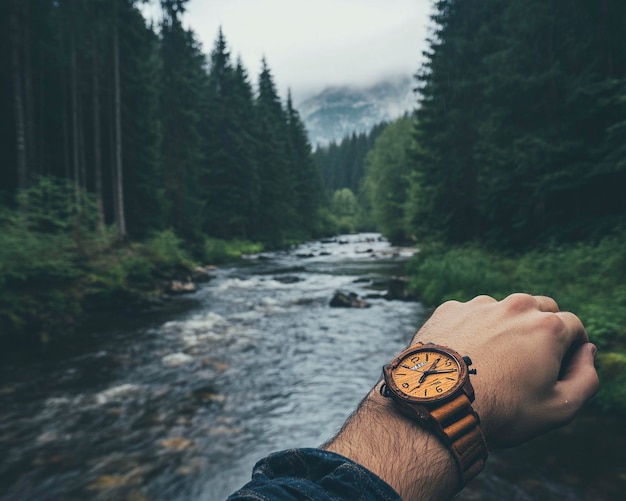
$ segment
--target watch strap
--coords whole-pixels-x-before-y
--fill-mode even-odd
[[[462,487],[474,478],[484,467],[488,454],[487,442],[480,427],[480,421],[478,416],[471,406],[471,402],[466,394],[461,394],[453,399],[429,410],[432,426],[437,434],[445,443],[451,451],[459,469],[459,479]]]

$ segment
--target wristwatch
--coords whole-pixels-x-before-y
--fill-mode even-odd
[[[390,363],[383,367],[384,384],[380,388],[381,395],[390,398],[401,412],[438,436],[450,450],[459,468],[460,489],[476,476],[484,467],[488,454],[487,444],[481,429],[479,417],[472,407],[475,396],[469,375],[476,374],[476,370],[467,368],[473,363],[469,357],[462,357],[455,351],[447,347],[430,343],[417,343],[403,351]]]

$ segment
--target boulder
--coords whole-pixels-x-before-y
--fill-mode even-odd
[[[172,280],[169,284],[167,288],[167,292],[171,294],[178,294],[193,293],[197,291],[197,287],[196,287],[195,283],[189,281],[185,282],[176,280]]]
[[[356,308],[367,308],[371,305],[359,298],[357,294],[353,293],[347,293],[340,291],[336,291],[333,297],[329,303],[331,307]]]
[[[312,258],[316,256],[312,253],[298,253],[297,252],[296,257],[303,259]]]
[[[284,284],[291,284],[296,283],[301,281],[303,280],[299,277],[292,275],[284,275],[282,276],[276,276],[275,275],[274,280]]]
[[[390,278],[388,283],[387,292],[385,298],[389,300],[396,300],[411,301],[416,300],[416,297],[408,291],[409,279],[406,277],[401,277],[395,276]]]
[[[192,272],[191,281],[198,283],[204,283],[209,281],[214,278],[211,272],[217,269],[213,266],[197,266]]]

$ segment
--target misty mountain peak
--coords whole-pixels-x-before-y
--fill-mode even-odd
[[[416,104],[416,99],[413,89],[414,82],[410,76],[402,76],[381,81],[368,87],[342,86],[329,87],[303,101],[298,108],[307,129],[310,141],[313,146],[325,145],[333,141],[339,141],[344,137],[353,133],[367,132],[375,125],[384,121],[392,121],[405,113],[414,109]]]

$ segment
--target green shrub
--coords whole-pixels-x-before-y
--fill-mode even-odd
[[[170,229],[155,234],[139,246],[141,254],[147,257],[152,263],[162,266],[174,266],[184,264],[190,267],[192,266],[192,261],[190,257],[183,247],[183,241]]]
[[[157,233],[143,243],[121,243],[114,228],[98,228],[96,207],[92,198],[83,193],[76,193],[72,185],[50,178],[41,178],[30,188],[18,193],[16,209],[0,209],[0,340],[29,345],[68,334],[83,316],[85,308],[100,308],[104,305],[126,305],[130,302],[141,303],[157,291],[163,277],[175,271],[192,269],[193,263],[184,249],[182,241],[170,230]]]
[[[207,238],[204,243],[203,256],[204,263],[217,264],[234,261],[246,254],[251,254],[260,252],[264,249],[262,244],[241,240],[225,240],[213,238]]]
[[[339,226],[337,218],[329,209],[324,207],[324,208],[319,209],[317,219],[316,217],[317,225],[314,230],[315,236],[322,237],[326,236],[335,235],[339,233]]]
[[[448,249],[434,244],[429,247],[420,251],[414,258],[409,267],[411,275],[410,289],[417,294],[425,304],[433,306],[450,299],[466,301],[479,294],[487,294],[497,297],[503,297],[512,287],[510,280],[510,261],[500,256],[493,255],[476,247],[467,247]]]

